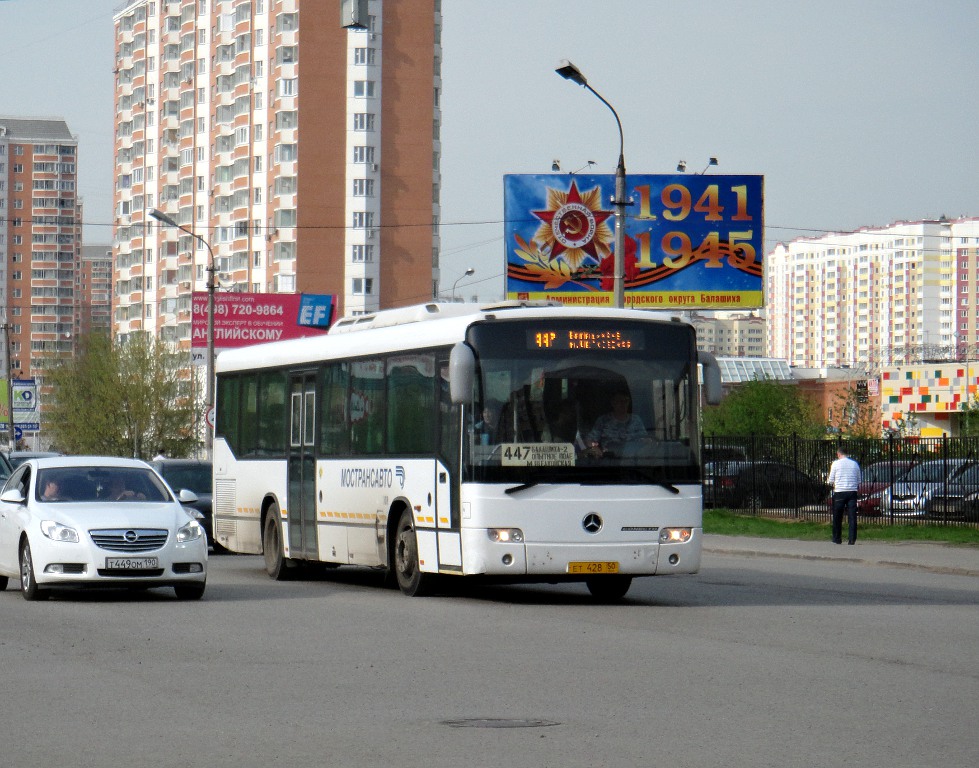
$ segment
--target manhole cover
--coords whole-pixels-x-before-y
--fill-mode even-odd
[[[531,728],[555,726],[560,724],[553,721],[534,719],[490,718],[471,718],[467,719],[451,720],[442,721],[442,724],[452,727],[493,728]]]

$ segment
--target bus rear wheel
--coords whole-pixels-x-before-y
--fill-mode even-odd
[[[622,599],[631,587],[633,577],[617,575],[605,575],[591,578],[585,581],[589,591],[596,600],[603,602],[616,602]]]
[[[278,581],[285,580],[288,574],[289,567],[283,551],[281,529],[281,515],[277,504],[272,504],[268,511],[263,534],[263,552],[266,570],[269,576]]]
[[[434,577],[430,574],[423,574],[420,569],[417,540],[412,513],[410,509],[405,509],[402,513],[397,526],[394,542],[393,567],[399,588],[407,596],[422,596],[430,592]]]

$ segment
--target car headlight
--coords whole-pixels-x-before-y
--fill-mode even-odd
[[[79,543],[79,538],[78,532],[72,528],[51,520],[45,520],[40,523],[41,532],[47,537],[57,542]]]
[[[491,541],[501,543],[506,543],[510,542],[517,543],[521,543],[525,540],[522,530],[515,528],[492,528],[487,530],[488,536]]]
[[[663,528],[660,532],[659,539],[661,544],[684,543],[688,542],[692,536],[692,528]]]
[[[176,539],[178,543],[183,543],[199,539],[204,535],[204,531],[201,525],[195,520],[191,520],[177,530]]]

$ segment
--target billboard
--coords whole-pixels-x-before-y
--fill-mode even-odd
[[[215,297],[214,334],[215,353],[225,349],[321,334],[328,331],[335,305],[333,295],[254,293],[228,293],[216,292]],[[206,363],[208,316],[208,292],[194,291],[192,298],[192,355],[194,364]]]
[[[14,425],[24,431],[39,431],[38,398],[36,379],[29,379],[14,379],[12,383]],[[10,410],[8,400],[10,395],[8,382],[4,379],[0,388],[0,430],[8,430]]]
[[[626,306],[644,309],[738,309],[763,306],[762,260],[763,252],[763,177],[759,175],[674,175],[628,175],[624,254]],[[512,174],[504,177],[506,289],[507,299],[558,300],[570,305],[612,306],[615,212],[614,205],[615,176],[606,174]]]

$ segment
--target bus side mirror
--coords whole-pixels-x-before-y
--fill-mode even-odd
[[[703,388],[704,399],[707,404],[716,405],[720,403],[722,399],[722,391],[720,367],[713,354],[705,352],[698,352],[698,363],[702,366]]]
[[[464,404],[471,401],[475,374],[475,358],[472,348],[464,342],[458,342],[451,350],[449,362],[449,382],[450,398],[453,404]]]

